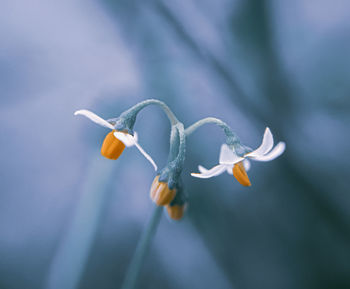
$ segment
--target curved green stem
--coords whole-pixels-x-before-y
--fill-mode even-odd
[[[183,163],[185,159],[186,140],[186,136],[184,127],[182,123],[178,123],[176,126],[178,132],[179,138],[179,145],[178,154],[174,161],[179,168],[181,167],[181,171],[182,169]]]
[[[186,137],[183,124],[180,122],[175,125],[173,125],[171,129],[170,150],[169,155],[168,162],[172,164],[172,166],[178,170],[182,170],[184,159],[185,161],[185,145]]]
[[[140,271],[142,265],[150,245],[152,238],[155,234],[162,215],[163,206],[156,206],[153,211],[153,214],[139,241],[134,255],[127,271],[125,279],[123,284],[121,288],[124,289],[131,289],[135,288],[135,287]]]
[[[130,108],[130,109],[124,112],[123,114],[132,114],[136,115],[144,108],[150,105],[156,105],[160,107],[165,112],[171,123],[171,125],[174,125],[179,122],[175,115],[171,110],[164,102],[154,99],[149,99],[144,101],[143,101]]]
[[[177,157],[179,150],[179,135],[176,124],[171,126],[170,141],[170,146],[169,153],[168,162],[175,161],[173,160]]]
[[[208,117],[198,121],[187,128],[185,130],[185,135],[188,136],[192,134],[195,131],[202,126],[206,124],[212,123],[215,124],[221,128],[222,128],[227,138],[227,140],[226,140],[229,145],[233,145],[237,143],[241,143],[238,137],[231,129],[226,123],[219,119],[212,117]]]

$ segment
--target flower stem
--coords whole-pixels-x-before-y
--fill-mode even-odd
[[[185,130],[185,135],[188,136],[190,135],[200,127],[206,124],[212,123],[217,125],[221,128],[222,128],[227,138],[227,140],[226,140],[229,145],[233,145],[237,143],[241,143],[238,137],[226,123],[219,119],[212,117],[208,117],[198,121],[187,128]]]
[[[176,157],[173,161],[175,165],[179,171],[178,174],[180,174],[182,170],[183,165],[185,160],[186,139],[185,131],[184,128],[183,124],[179,122],[176,126],[177,132],[178,130],[179,142],[178,154]]]
[[[150,245],[152,238],[155,234],[162,215],[163,206],[156,206],[153,211],[151,218],[140,239],[137,246],[135,253],[130,264],[123,284],[121,288],[124,289],[134,289],[140,272],[141,267]]]
[[[179,122],[175,115],[171,110],[164,102],[154,99],[148,99],[146,100],[141,102],[135,105],[123,113],[124,114],[126,115],[131,114],[131,115],[134,114],[135,116],[144,108],[150,105],[156,105],[160,107],[165,113],[169,119],[172,126]]]

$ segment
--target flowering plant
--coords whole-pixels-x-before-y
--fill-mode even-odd
[[[179,121],[167,105],[159,100],[151,99],[139,103],[122,113],[119,117],[106,120],[87,110],[77,110],[74,115],[83,115],[99,125],[106,127],[113,130],[106,135],[101,148],[101,153],[104,157],[114,160],[118,159],[126,147],[135,146],[153,166],[156,171],[156,175],[151,186],[150,192],[150,196],[157,206],[166,206],[169,217],[175,220],[179,220],[183,217],[185,206],[187,199],[182,187],[181,174],[184,166],[186,145],[186,138],[204,124],[213,123],[222,128],[226,136],[226,143],[222,144],[219,160],[219,164],[208,170],[201,166],[198,167],[200,173],[192,173],[191,176],[199,178],[210,178],[226,172],[233,174],[240,184],[247,186],[251,185],[247,172],[250,168],[250,160],[261,161],[270,161],[281,155],[285,149],[285,142],[280,142],[273,148],[274,143],[272,134],[269,128],[266,128],[261,145],[254,150],[245,145],[243,145],[237,136],[226,123],[216,118],[206,118],[197,122],[185,129],[183,123]],[[152,104],[157,105],[163,109],[167,115],[171,123],[170,146],[169,158],[166,166],[160,170],[157,170],[157,166],[149,154],[147,154],[138,142],[137,134],[133,129],[138,113],[144,108]]]
[[[210,117],[202,119],[185,129],[184,124],[179,121],[167,105],[159,100],[150,99],[139,103],[122,113],[119,117],[106,120],[87,110],[77,110],[74,115],[83,115],[98,124],[113,130],[106,135],[101,148],[101,153],[104,157],[114,160],[118,159],[126,147],[135,146],[154,167],[156,174],[150,189],[150,196],[156,207],[149,223],[140,239],[134,256],[129,266],[122,288],[127,289],[134,288],[140,271],[141,265],[145,256],[151,240],[159,223],[162,212],[161,207],[165,207],[170,218],[178,221],[183,217],[187,198],[182,187],[181,175],[185,160],[186,138],[204,124],[213,123],[222,128],[226,136],[226,143],[222,144],[219,160],[219,164],[208,170],[201,166],[198,167],[200,173],[192,173],[192,177],[203,178],[208,178],[216,176],[226,171],[231,174],[244,186],[251,186],[247,173],[250,167],[250,160],[261,161],[271,161],[283,153],[285,149],[285,142],[280,142],[274,147],[273,137],[270,129],[266,128],[261,146],[254,150],[243,144],[227,124],[219,119]],[[146,153],[138,142],[137,133],[133,130],[138,113],[144,108],[152,104],[161,107],[169,118],[171,125],[169,158],[167,164],[162,169],[158,170],[157,166],[151,157]]]

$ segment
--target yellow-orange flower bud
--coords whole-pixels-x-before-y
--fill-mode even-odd
[[[167,183],[165,182],[160,182],[159,180],[159,176],[160,175],[156,176],[151,186],[150,192],[150,196],[153,201],[159,206],[163,206],[169,204],[174,198],[176,194],[176,190],[174,189],[170,190]]]
[[[184,214],[185,206],[186,205],[174,205],[172,206],[168,205],[166,206],[169,217],[175,220],[178,220],[182,218]]]
[[[115,160],[119,158],[125,148],[125,147],[124,143],[114,136],[115,129],[109,133],[106,136],[103,142],[101,149],[101,154],[105,157],[109,159]]]
[[[239,183],[243,185],[244,186],[251,186],[251,184],[245,169],[243,163],[244,162],[238,162],[240,163],[236,163],[233,168],[233,174]]]

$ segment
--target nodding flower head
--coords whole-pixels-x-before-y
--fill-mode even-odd
[[[150,192],[150,196],[153,202],[154,202],[159,206],[163,206],[169,204],[174,198],[176,194],[176,189],[174,188],[170,189],[167,182],[165,182],[159,181],[159,175],[157,175],[154,179],[154,180],[151,186]]]
[[[137,134],[136,132],[132,134],[131,130],[127,127],[116,130],[114,124],[116,123],[115,119],[109,121],[102,118],[90,111],[86,110],[79,110],[74,113],[74,115],[82,115],[88,118],[94,122],[104,127],[111,129],[112,131],[107,134],[103,142],[101,149],[101,154],[106,158],[114,160],[118,159],[126,147],[130,147],[135,146],[153,166],[157,171],[157,166],[153,160],[143,149],[138,143],[137,138]],[[119,122],[119,127],[121,122]]]
[[[240,145],[239,149],[244,152],[238,154],[234,147],[230,147],[226,144],[222,144],[219,161],[219,164],[208,170],[201,166],[198,167],[200,173],[191,173],[192,176],[200,178],[210,178],[221,174],[226,171],[228,173],[234,175],[238,182],[244,186],[250,186],[251,184],[246,171],[250,170],[250,160],[259,161],[270,161],[281,155],[285,149],[285,142],[280,142],[273,148],[274,143],[272,134],[269,128],[266,128],[261,145],[255,150]]]
[[[185,204],[187,199],[183,191],[182,181],[180,175],[182,168],[180,169],[171,162],[165,167],[161,170],[159,174],[155,177],[151,186],[150,192],[150,196],[153,202],[154,202],[159,206],[165,206],[167,210],[168,214],[171,219],[178,220],[183,217],[185,208]]]

